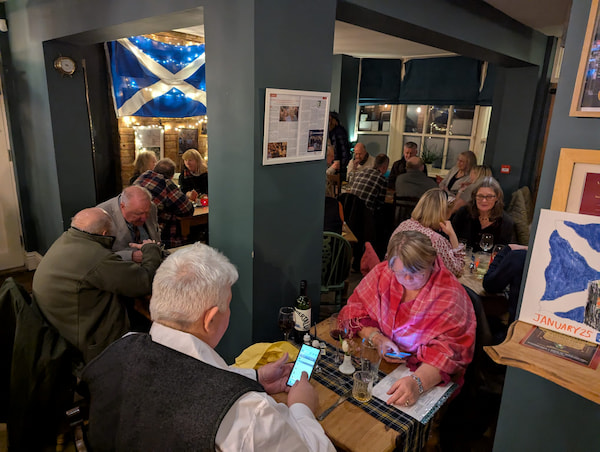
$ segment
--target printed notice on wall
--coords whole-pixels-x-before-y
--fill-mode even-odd
[[[267,165],[323,159],[325,155],[329,114],[330,93],[320,92],[273,89],[267,88],[265,102],[264,138],[263,151],[263,165]]]

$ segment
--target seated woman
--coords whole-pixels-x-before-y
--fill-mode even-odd
[[[484,177],[492,177],[492,172],[490,167],[486,165],[478,165],[471,169],[468,182],[462,184],[453,203],[450,215],[451,215],[463,206],[467,205],[471,198],[474,187],[479,180]]]
[[[183,171],[180,173],[179,180],[180,189],[190,200],[195,201],[198,195],[203,194],[208,194],[208,179],[207,168],[203,161],[201,154],[195,149],[189,149],[183,153],[182,157],[184,164]]]
[[[134,173],[129,182],[130,185],[133,185],[136,179],[143,173],[149,170],[153,170],[157,162],[156,156],[154,152],[150,151],[140,151],[137,155],[134,161]]]
[[[391,235],[404,231],[415,231],[420,232],[428,237],[431,241],[434,248],[448,270],[458,278],[462,275],[464,267],[464,260],[465,256],[464,247],[460,244],[452,226],[451,222],[447,220],[448,202],[447,194],[442,189],[434,188],[424,193],[415,207],[412,213],[411,218],[401,223]],[[442,231],[448,238],[441,235],[438,231]]]
[[[498,182],[493,177],[484,177],[474,186],[470,202],[458,210],[452,218],[452,224],[457,235],[461,239],[466,239],[467,245],[472,247],[474,251],[481,251],[479,243],[483,233],[493,234],[495,244],[507,244],[515,242],[514,222],[511,218],[503,209],[503,192]]]
[[[394,235],[389,244],[387,254],[389,261],[380,263],[361,281],[338,316],[339,321],[349,326],[351,334],[366,338],[374,344],[386,361],[399,363],[405,360],[387,357],[385,353],[403,351],[412,353],[405,362],[413,373],[396,381],[388,392],[390,396],[386,403],[409,406],[415,404],[422,393],[441,382],[454,381],[461,385],[466,367],[472,360],[474,349],[476,322],[472,304],[465,290],[455,277],[447,270],[426,236],[416,231],[405,231]]]
[[[471,170],[477,163],[475,154],[471,151],[464,151],[459,154],[456,165],[452,168],[449,171],[445,178],[439,181],[439,188],[441,188],[450,194],[454,196],[457,194],[462,184],[468,182]]]

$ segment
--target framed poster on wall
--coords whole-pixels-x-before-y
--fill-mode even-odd
[[[600,150],[575,149],[563,148],[560,154],[552,198],[551,209],[569,212],[600,216]]]
[[[135,146],[136,157],[140,151],[151,151],[155,153],[157,160],[164,158],[164,128],[160,126],[134,126]]]
[[[600,13],[599,0],[593,0],[592,3],[578,70],[570,111],[570,116],[585,117],[600,117]]]
[[[263,144],[263,165],[270,165],[323,159],[325,155],[328,128],[330,93],[322,92],[287,90],[267,88],[265,98],[264,139]]]

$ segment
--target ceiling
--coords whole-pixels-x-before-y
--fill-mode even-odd
[[[454,54],[447,51],[406,40],[346,23],[341,21],[336,21],[334,39],[334,54],[344,54],[359,58],[409,58],[447,56]],[[562,37],[566,29],[572,0],[480,0],[485,2],[516,20],[548,36]],[[204,25],[176,30],[182,32],[204,36]]]
[[[410,58],[444,56],[452,55],[452,53],[442,50],[356,26],[340,21],[336,21],[334,40],[334,54],[344,54],[359,58]],[[568,22],[571,0],[482,0],[490,5],[516,20],[548,36],[562,37]]]

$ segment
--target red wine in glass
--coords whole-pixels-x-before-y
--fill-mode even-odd
[[[293,316],[294,310],[292,307],[282,307],[279,311],[278,319],[278,323],[280,330],[284,333],[284,337],[287,342],[288,339],[291,332],[294,327],[294,320]]]

